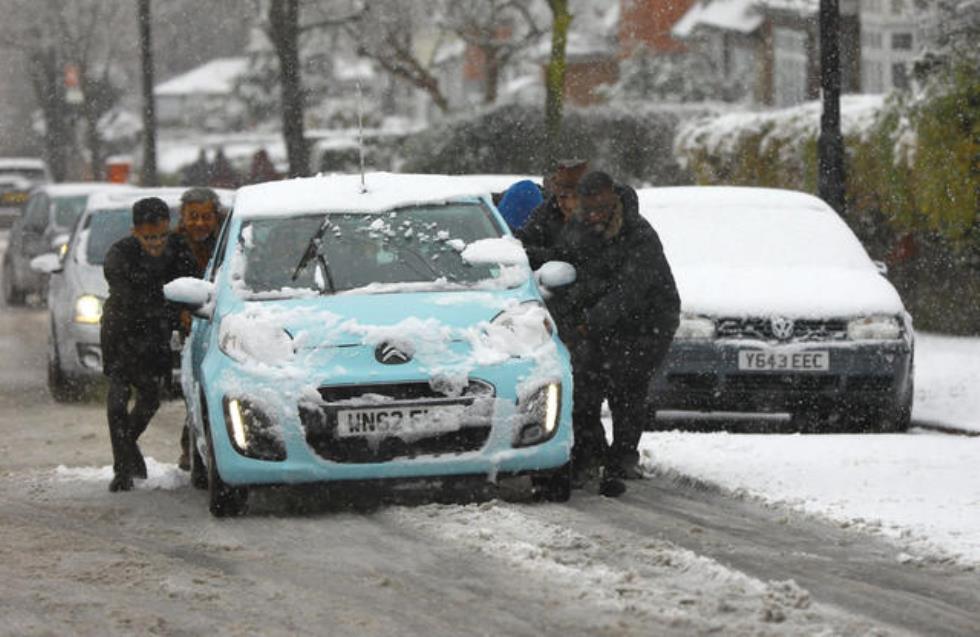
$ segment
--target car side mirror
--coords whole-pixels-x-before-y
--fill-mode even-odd
[[[535,277],[539,285],[549,288],[561,287],[569,285],[575,282],[577,274],[574,266],[566,262],[560,261],[550,261],[543,264],[535,273]]]
[[[54,253],[46,253],[36,257],[31,260],[29,265],[32,270],[39,273],[50,275],[61,271],[63,268],[61,259],[59,255]]]
[[[879,273],[883,276],[887,276],[889,271],[888,265],[883,261],[878,260],[874,260],[873,262]]]
[[[165,285],[163,290],[165,298],[170,301],[188,306],[193,314],[201,318],[211,319],[213,312],[214,283],[205,280],[191,277],[183,277],[173,280]]]

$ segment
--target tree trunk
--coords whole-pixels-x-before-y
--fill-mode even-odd
[[[305,137],[303,95],[299,54],[299,9],[298,0],[272,0],[269,9],[270,36],[278,57],[282,100],[282,121],[284,140],[286,145],[290,178],[309,175],[309,150]]]
[[[551,56],[546,73],[546,93],[545,116],[546,142],[546,161],[549,166],[557,161],[558,146],[561,129],[565,82],[567,36],[572,17],[568,9],[568,0],[548,0],[553,16],[552,43]]]
[[[156,147],[156,127],[155,104],[153,91],[154,85],[154,68],[152,44],[151,9],[151,0],[138,0],[140,39],[143,101],[143,157],[141,173],[141,186],[158,186]]]
[[[488,105],[494,104],[497,101],[500,70],[500,60],[498,51],[495,49],[486,49],[484,52],[485,88],[484,97],[484,103]]]
[[[840,17],[838,0],[820,0],[820,75],[823,98],[823,109],[821,119],[821,130],[818,142],[819,165],[818,184],[818,195],[840,214],[846,213],[845,188],[844,150],[840,118],[840,93],[841,83],[840,60]]]
[[[45,126],[44,140],[46,159],[55,181],[63,181],[67,175],[67,167],[68,149],[73,141],[71,134],[70,118],[64,92],[64,87],[60,61],[54,47],[46,47],[33,52],[29,59],[29,71],[35,93],[43,115]]]

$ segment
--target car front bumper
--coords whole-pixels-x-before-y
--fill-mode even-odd
[[[514,445],[518,408],[515,386],[530,373],[530,364],[521,361],[469,370],[468,379],[491,385],[495,391],[488,420],[489,430],[479,444],[461,450],[448,448],[435,451],[409,445],[403,453],[382,461],[330,458],[321,445],[311,444],[302,410],[309,409],[309,397],[323,387],[359,385],[351,376],[308,382],[304,379],[265,378],[261,373],[252,375],[230,370],[215,362],[205,363],[205,390],[198,395],[204,396],[218,470],[223,480],[232,485],[262,485],[341,481],[361,481],[439,478],[483,475],[490,482],[499,476],[550,472],[565,466],[570,460],[572,441],[571,412],[572,404],[570,371],[555,379],[562,385],[557,428],[551,437],[538,444],[518,447]],[[257,406],[273,421],[285,450],[285,460],[261,460],[243,455],[234,447],[226,420],[225,398],[244,397]],[[426,383],[430,378],[416,370],[393,367],[371,375],[369,383]],[[203,457],[206,449],[198,435],[199,449]]]
[[[913,353],[912,344],[904,340],[835,343],[778,344],[734,341],[675,341],[664,363],[651,384],[651,398],[656,408],[662,410],[757,412],[792,412],[805,409],[882,408],[905,404],[911,400]],[[739,369],[739,352],[745,350],[787,351],[800,352],[825,351],[829,353],[829,369],[820,371],[752,371]]]

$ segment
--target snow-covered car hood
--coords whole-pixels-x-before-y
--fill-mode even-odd
[[[730,317],[784,315],[796,318],[843,318],[879,314],[898,315],[904,313],[904,307],[894,287],[875,270],[798,268],[793,269],[731,268],[706,266],[702,267],[675,267],[673,271],[681,299],[682,311],[690,314]]]

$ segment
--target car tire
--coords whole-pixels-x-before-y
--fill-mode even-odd
[[[189,443],[190,451],[189,455],[190,467],[190,482],[193,487],[200,490],[207,490],[209,485],[208,471],[198,451],[193,427],[190,427],[189,438]]]
[[[209,501],[209,512],[216,517],[234,517],[242,515],[246,512],[247,507],[248,491],[247,487],[237,487],[226,484],[221,478],[217,465],[212,437],[208,429],[207,436],[207,451],[208,455],[207,482]],[[207,409],[203,404],[201,409]]]
[[[13,269],[8,259],[4,259],[2,278],[3,299],[6,305],[11,306],[17,306],[24,305],[26,298],[26,293],[17,287],[13,275]]]
[[[82,386],[77,382],[70,379],[61,368],[56,346],[52,342],[48,358],[47,381],[49,392],[56,403],[68,403],[80,401],[84,394]]]
[[[532,483],[535,499],[553,502],[566,502],[570,499],[571,493],[571,462],[546,475],[537,476],[532,479]]]

